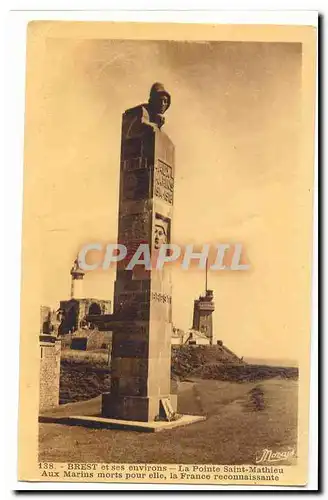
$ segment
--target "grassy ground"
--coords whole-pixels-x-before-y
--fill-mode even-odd
[[[39,461],[80,462],[167,463],[240,464],[255,463],[255,457],[260,454],[263,448],[282,451],[292,447],[296,448],[297,434],[297,402],[298,382],[294,380],[285,380],[277,378],[260,382],[245,382],[241,383],[213,380],[192,379],[188,382],[179,382],[179,412],[183,413],[207,415],[207,420],[189,426],[151,434],[116,430],[92,429],[54,424],[40,424],[39,443]],[[100,406],[100,397],[92,402],[76,403],[76,405],[85,405],[86,413],[90,413],[92,405]],[[254,399],[254,387],[259,395]]]
[[[99,367],[103,368],[108,367],[109,363],[109,358],[108,351],[103,349],[86,351],[75,350],[67,349],[62,350],[61,359],[62,364],[67,365],[75,366],[81,364],[89,364],[95,367]]]
[[[220,346],[206,346],[190,347],[186,346],[182,348],[172,348],[172,355],[171,376],[173,380],[184,380],[194,377],[201,379],[211,379],[233,382],[257,382],[278,377],[282,379],[289,379],[298,380],[298,369],[294,367],[271,366],[263,364],[246,364],[242,362]],[[108,354],[107,350],[91,351],[80,351],[67,349],[62,351],[61,364],[60,397],[61,404],[93,398],[102,393],[110,390],[110,375]]]
[[[110,386],[110,375],[108,363],[108,353],[103,351],[78,351],[64,350],[61,361],[60,388],[60,404],[89,399],[109,390]]]

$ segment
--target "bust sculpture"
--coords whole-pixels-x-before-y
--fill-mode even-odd
[[[164,114],[171,105],[171,96],[162,83],[156,82],[151,86],[148,102],[127,110],[124,114],[122,135],[124,139],[127,139],[134,136],[140,135],[143,126],[152,127],[150,128],[160,130],[165,122]]]
[[[163,84],[157,82],[152,85],[150,93],[148,104],[149,121],[156,124],[160,128],[164,125],[165,121],[164,114],[170,106],[171,102],[171,97],[169,93],[165,89]]]

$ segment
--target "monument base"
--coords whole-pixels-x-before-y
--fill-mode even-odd
[[[110,393],[102,393],[102,401],[101,416],[107,418],[127,421],[150,422],[155,422],[160,417],[165,417],[161,403],[164,399],[169,400],[173,412],[177,411],[177,394],[172,394],[165,396],[146,397],[134,396],[121,396],[113,395]]]
[[[55,423],[69,425],[75,425],[92,428],[117,429],[144,432],[158,432],[192,424],[198,422],[205,420],[206,416],[186,415],[180,415],[177,420],[169,421],[158,421],[148,422],[132,421],[106,418],[95,416],[72,416],[64,417],[42,416],[38,419],[40,423]]]
[[[38,421],[41,423],[53,423],[74,426],[80,426],[97,429],[98,428],[115,430],[116,429],[131,431],[146,432],[153,433],[176,428],[199,422],[205,420],[206,416],[190,415],[179,415],[177,420],[167,421],[162,420],[158,421],[145,422],[110,418],[106,418],[101,415],[101,395],[90,400],[82,401],[60,405],[58,407],[42,411]]]

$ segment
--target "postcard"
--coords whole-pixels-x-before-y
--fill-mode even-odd
[[[295,486],[307,483],[309,434],[309,396],[315,123],[316,27],[304,26],[35,21],[28,24],[27,34],[20,360],[19,449],[19,481]]]

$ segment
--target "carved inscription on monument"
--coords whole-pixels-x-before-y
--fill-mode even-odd
[[[162,199],[168,203],[173,205],[173,201],[174,179],[172,173],[172,167],[167,164],[161,160],[158,160],[155,169],[154,195]]]
[[[151,299],[157,302],[163,303],[167,303],[171,304],[172,300],[171,296],[167,294],[163,294],[158,292],[152,292],[151,295]]]
[[[161,406],[162,408],[167,421],[172,421],[174,418],[175,413],[172,407],[172,406],[171,402],[169,398],[163,398],[160,400]]]

